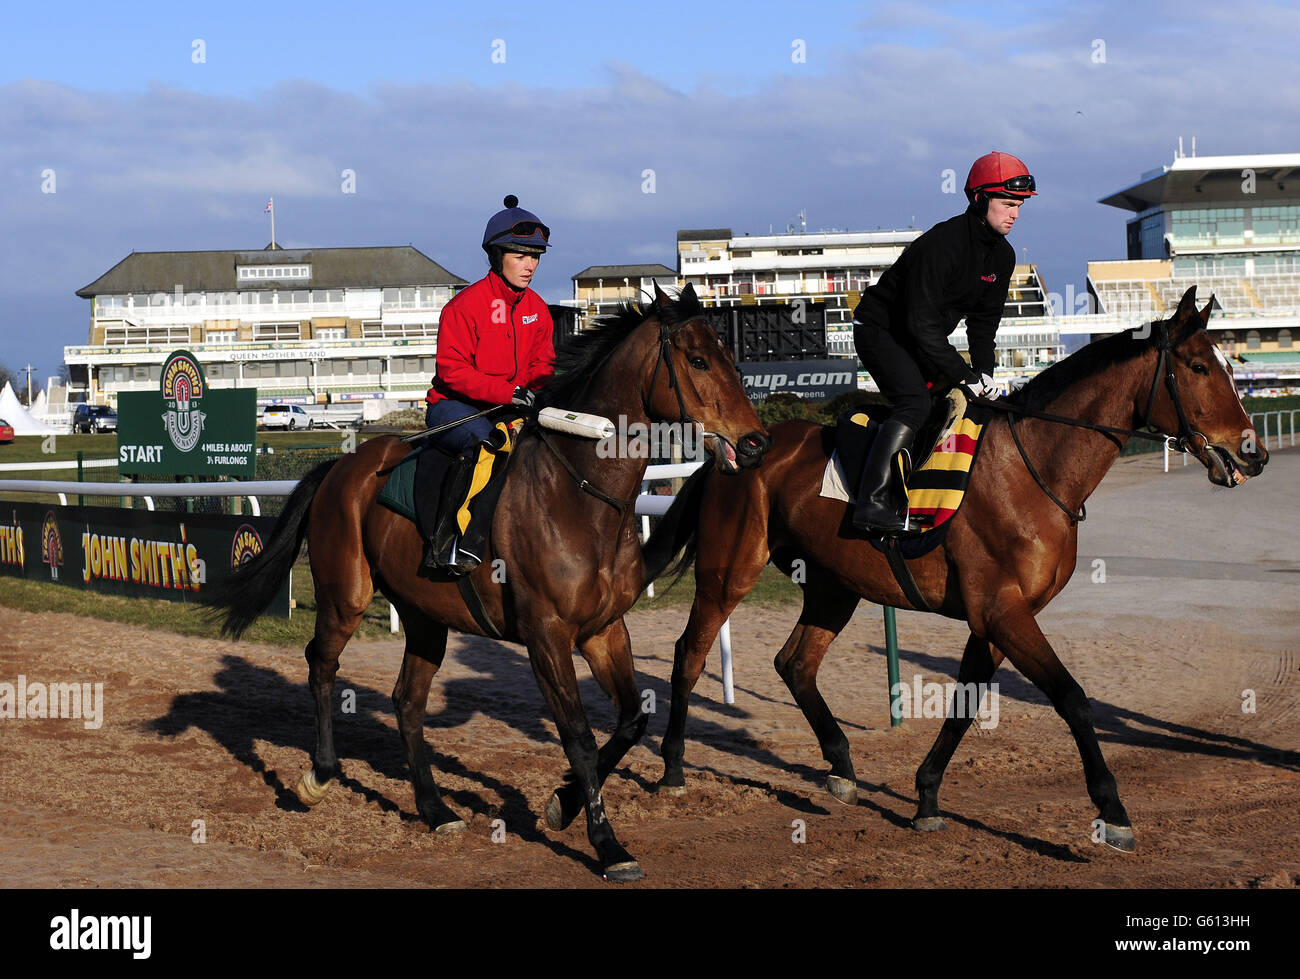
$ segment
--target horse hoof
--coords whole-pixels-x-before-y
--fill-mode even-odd
[[[632,860],[615,864],[605,868],[603,875],[605,880],[614,883],[629,883],[646,877],[636,861]]]
[[[661,780],[655,787],[658,793],[669,796],[680,796],[686,794],[687,788],[685,784],[673,784]]]
[[[438,834],[447,834],[462,831],[467,829],[467,825],[462,819],[456,818],[434,827],[434,832]]]
[[[946,821],[941,817],[918,817],[913,820],[913,829],[920,832],[928,832],[943,831],[947,829]]]
[[[563,806],[558,790],[550,797],[545,810],[545,820],[548,827],[554,831],[563,830],[567,824],[564,819]]]
[[[829,793],[839,802],[846,805],[856,805],[858,801],[856,782],[839,776],[829,775],[827,779],[826,787]]]
[[[1122,852],[1133,852],[1137,849],[1135,836],[1131,827],[1106,824],[1104,831],[1104,842],[1111,847]]]
[[[327,795],[333,780],[329,779],[322,783],[315,778],[313,770],[309,769],[300,779],[295,790],[298,799],[306,806],[310,808],[319,803]]]

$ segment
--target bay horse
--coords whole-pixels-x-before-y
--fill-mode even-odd
[[[959,668],[959,683],[986,684],[1005,657],[1044,693],[1069,727],[1080,753],[1089,794],[1104,821],[1104,842],[1120,850],[1136,849],[1131,824],[1097,742],[1088,699],[1043,635],[1034,617],[1066,584],[1075,570],[1077,528],[1085,504],[1138,424],[1175,437],[1207,468],[1212,483],[1231,487],[1260,472],[1269,454],[1258,444],[1236,390],[1231,367],[1205,332],[1213,299],[1197,314],[1194,286],[1185,293],[1173,318],[1095,341],[1037,376],[1005,402],[1027,413],[1011,427],[1010,413],[989,422],[964,498],[941,545],[908,564],[928,610],[969,623],[970,633]],[[675,646],[670,717],[661,750],[666,769],[658,786],[672,792],[683,786],[684,737],[689,697],[720,627],[755,584],[768,560],[789,574],[796,560],[805,561],[802,613],[789,638],[774,659],[775,666],[812,727],[830,769],[827,787],[838,801],[855,805],[857,788],[847,740],[818,690],[815,676],[828,646],[848,622],[860,599],[913,609],[883,554],[851,527],[851,505],[819,496],[834,429],[791,420],[772,427],[773,444],[761,469],[746,473],[726,487],[705,471],[692,476],[646,546],[650,574],[658,576],[684,546],[679,571],[694,557],[696,590],[688,624]],[[922,832],[945,828],[937,807],[941,776],[973,717],[949,715],[915,778],[919,800],[913,826]],[[1046,410],[1116,431],[1071,427],[1029,415]]]
[[[597,442],[528,427],[513,451],[495,515],[488,554],[470,578],[480,606],[472,612],[457,583],[420,571],[423,542],[414,524],[375,501],[391,470],[412,448],[394,436],[372,438],[350,454],[315,468],[296,487],[263,551],[207,600],[224,616],[223,632],[236,638],[268,604],[294,562],[306,536],[317,602],[314,636],[305,649],[316,712],[316,746],[297,793],[309,807],[323,798],[337,767],[331,720],[332,695],[340,655],[378,589],[398,610],[406,631],[404,658],[392,697],[419,813],[437,833],[465,828],[465,823],[441,800],[422,731],[431,682],[443,659],[449,628],[525,644],[535,677],[554,718],[570,771],[545,808],[547,825],[558,831],[585,810],[588,837],[608,881],[638,880],[644,873],[615,837],[600,793],[605,778],[643,734],[648,718],[642,711],[624,615],[639,596],[644,570],[633,504],[649,460],[632,449],[615,458],[598,458]],[[557,361],[557,374],[540,393],[538,403],[617,418],[627,431],[654,422],[702,426],[713,465],[729,474],[758,465],[770,441],[745,393],[736,367],[688,285],[675,302],[659,290],[646,312],[629,304],[578,338]],[[572,656],[576,645],[601,688],[617,703],[617,730],[599,750],[582,706]]]

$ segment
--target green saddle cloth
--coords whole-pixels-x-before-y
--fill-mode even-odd
[[[416,460],[427,448],[421,447],[412,452],[394,467],[378,497],[379,502],[395,512],[413,521],[416,521],[415,493]]]

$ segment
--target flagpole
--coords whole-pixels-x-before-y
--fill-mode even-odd
[[[274,206],[274,200],[272,196],[269,201],[271,217],[271,245],[273,249],[275,246],[275,229]]]

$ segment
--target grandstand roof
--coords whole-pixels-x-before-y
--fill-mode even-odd
[[[406,246],[282,249],[250,251],[226,250],[160,252],[133,252],[96,280],[75,293],[83,299],[106,294],[170,292],[178,285],[193,292],[284,288],[301,289],[366,288],[451,285],[460,286],[469,284],[410,245]],[[236,280],[239,266],[309,264],[312,268],[310,279],[258,279],[255,284]]]
[[[1300,154],[1260,154],[1224,156],[1184,156],[1175,159],[1172,164],[1149,171],[1134,185],[1103,198],[1098,202],[1138,213],[1162,203],[1207,204],[1225,202],[1242,203],[1245,171],[1254,171],[1256,199],[1300,200]]]

